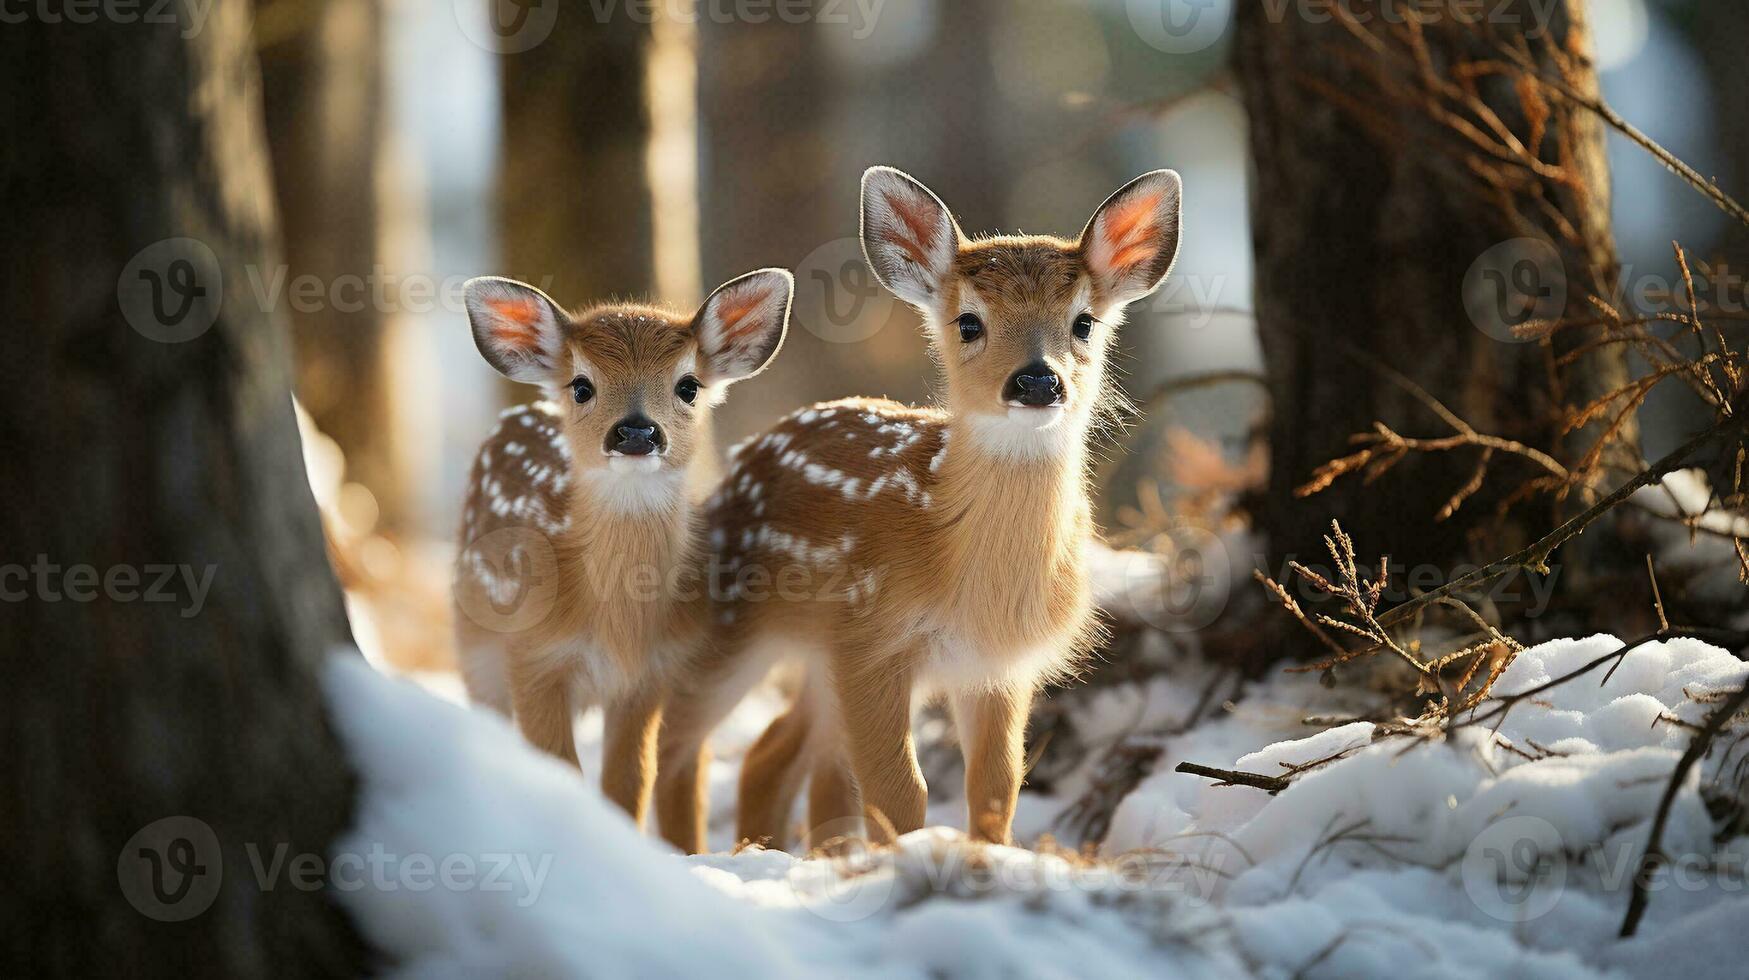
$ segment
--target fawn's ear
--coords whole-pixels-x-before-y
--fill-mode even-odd
[[[532,384],[551,384],[560,346],[560,325],[567,319],[557,305],[541,290],[517,281],[499,277],[477,277],[464,284],[464,300],[476,346],[487,361],[498,371],[514,381]]]
[[[862,179],[860,236],[866,260],[880,282],[901,299],[917,307],[930,307],[950,269],[962,236],[950,212],[932,192],[905,173],[885,166],[867,169]]]
[[[1158,170],[1140,176],[1113,194],[1096,212],[1081,235],[1080,248],[1084,262],[1101,295],[1111,302],[1127,304],[1149,294],[1165,279],[1176,258],[1180,239],[1181,179],[1175,171]]]
[[[728,382],[750,377],[763,369],[777,353],[786,334],[794,287],[793,275],[784,269],[768,268],[748,273],[721,285],[707,298],[695,317],[693,328],[698,339],[706,381]]]

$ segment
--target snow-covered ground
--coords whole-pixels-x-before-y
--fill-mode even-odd
[[[369,885],[340,892],[369,938],[409,976],[557,975],[1244,976],[1738,976],[1749,913],[1749,838],[1720,833],[1697,788],[1704,781],[1734,782],[1746,752],[1725,738],[1679,796],[1664,838],[1671,861],[1654,881],[1650,911],[1634,941],[1614,939],[1659,795],[1710,695],[1742,684],[1749,667],[1716,647],[1681,639],[1638,646],[1604,684],[1602,670],[1518,704],[1498,727],[1470,727],[1436,742],[1384,736],[1369,722],[1307,727],[1304,718],[1364,712],[1356,694],[1286,673],[1247,687],[1229,708],[1162,742],[1158,767],[1124,799],[1096,859],[1045,849],[975,847],[944,827],[906,836],[897,852],[810,859],[756,849],[684,859],[635,831],[579,774],[529,750],[501,719],[449,703],[416,684],[381,676],[356,657],[336,657],[328,681],[338,725],[362,775],[360,822],[337,852],[377,854],[385,871]],[[1185,657],[1181,669],[1145,688],[1119,688],[1086,701],[1077,724],[1084,738],[1158,727],[1187,716],[1207,667]],[[1612,636],[1550,642],[1521,653],[1495,686],[1501,695],[1525,690],[1617,648]],[[727,827],[737,757],[777,704],[752,698],[715,739],[723,756],[713,772],[714,827]],[[1276,794],[1171,772],[1179,760],[1266,774],[1337,755]],[[1083,779],[1058,780],[1063,798],[1027,797],[1016,829],[1024,841],[1047,829]],[[490,887],[482,875],[407,881],[398,868],[500,868]],[[962,824],[953,794],[932,788],[931,820]],[[599,728],[587,720],[579,730],[589,773]]]

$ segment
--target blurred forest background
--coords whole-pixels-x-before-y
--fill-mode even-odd
[[[910,170],[944,197],[968,231],[1075,233],[1103,196],[1140,171],[1172,166],[1186,179],[1185,236],[1174,280],[1120,331],[1122,383],[1148,410],[1101,469],[1104,521],[1118,533],[1139,502],[1198,490],[1177,485],[1198,446],[1249,481],[1261,480],[1262,454],[1248,437],[1268,411],[1259,386],[1242,382],[1262,369],[1254,314],[1247,117],[1232,70],[1232,26],[1193,51],[1157,45],[1161,4],[1119,0],[891,0],[797,23],[673,16],[697,5],[652,4],[655,17],[596,16],[591,5],[464,0],[436,5],[376,0],[263,0],[254,22],[288,283],[314,276],[326,298],[286,303],[295,338],[298,395],[307,414],[306,452],[360,646],[403,669],[446,669],[451,662],[447,591],[454,530],[470,457],[502,407],[535,394],[500,382],[474,351],[455,289],[469,275],[506,274],[539,284],[565,305],[645,294],[690,309],[714,283],[763,264],[794,268],[799,288],[789,343],[769,373],[737,389],[718,418],[725,446],[804,402],[856,393],[927,400],[932,370],[913,315],[875,288],[855,243],[857,177],[877,162]],[[1595,0],[1589,5],[1601,88],[1611,105],[1724,187],[1749,186],[1749,82],[1735,68],[1749,22],[1720,0]],[[1740,245],[1743,229],[1612,131],[1613,222],[1624,277],[1677,276],[1670,240],[1706,257]],[[1641,418],[1646,458],[1659,456],[1695,409],[1679,385],[1654,391]],[[370,274],[363,304],[334,284]],[[1296,192],[1313,198],[1327,190],[1310,172]],[[1174,380],[1204,376],[1233,382],[1170,388]],[[1231,20],[1233,0],[1216,0],[1211,11]]]

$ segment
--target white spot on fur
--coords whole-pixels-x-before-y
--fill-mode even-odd
[[[932,473],[939,471],[946,458],[948,450],[950,431],[943,431],[941,444],[937,452],[930,461],[929,468]]]

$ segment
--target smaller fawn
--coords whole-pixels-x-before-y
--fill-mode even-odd
[[[707,514],[715,561],[738,577],[726,588],[712,590],[715,622],[685,689],[670,700],[663,730],[658,804],[664,836],[687,851],[703,847],[702,770],[706,735],[778,658],[798,655],[806,665],[800,696],[748,752],[740,784],[739,837],[783,847],[792,800],[807,777],[812,844],[862,815],[869,837],[881,841],[923,825],[927,798],[910,731],[916,689],[946,694],[962,744],[970,834],[984,841],[1007,842],[1024,764],[1023,729],[1041,682],[1070,674],[1098,631],[1083,554],[1094,533],[1086,475],[1087,445],[1099,412],[1116,397],[1105,377],[1105,358],[1127,305],[1151,293],[1166,277],[1179,247],[1181,181],[1171,170],[1146,173],[1115,193],[1096,211],[1077,240],[1011,235],[969,241],[936,195],[897,169],[873,168],[863,177],[861,237],[867,260],[883,285],[916,309],[946,375],[944,406],[921,410],[878,399],[852,399],[803,409],[740,448]],[[764,581],[804,586],[750,593],[751,570]]]
[[[603,793],[642,824],[654,778],[655,734],[668,682],[696,642],[695,601],[678,582],[697,561],[695,503],[712,471],[708,416],[729,383],[757,374],[777,352],[785,335],[794,283],[788,271],[764,268],[719,286],[692,317],[642,305],[601,305],[568,314],[537,288],[503,278],[476,278],[465,285],[465,301],[476,345],[489,364],[512,380],[546,388],[549,399],[507,410],[475,459],[465,506],[455,583],[457,646],[469,696],[513,717],[530,743],[574,765],[578,761],[572,730],[574,714],[595,703],[605,708]]]

